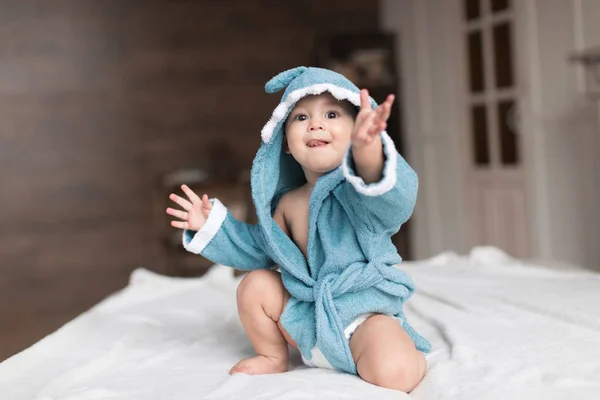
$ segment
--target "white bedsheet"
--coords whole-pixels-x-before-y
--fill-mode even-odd
[[[417,329],[432,341],[434,350],[428,357],[428,372],[422,383],[409,395],[375,387],[355,377],[328,370],[310,369],[302,366],[298,354],[294,352],[291,361],[292,371],[284,374],[259,376],[228,375],[228,369],[241,358],[253,355],[252,349],[237,318],[235,303],[236,282],[227,267],[215,266],[204,278],[188,279],[167,278],[140,268],[134,272],[128,286],[33,346],[0,364],[0,400],[101,400],[274,399],[403,399],[600,399],[600,275],[580,270],[555,270],[528,265],[512,260],[493,248],[479,248],[464,257],[449,253],[421,262],[405,263],[401,267],[411,275],[419,288],[407,306],[407,316]]]

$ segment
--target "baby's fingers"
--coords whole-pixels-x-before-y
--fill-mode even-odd
[[[183,211],[178,210],[171,208],[167,208],[166,210],[167,214],[171,215],[186,221],[188,220],[188,213]]]
[[[208,215],[213,206],[211,202],[209,200],[207,195],[205,193],[202,198],[202,205],[203,213],[205,217],[208,217]]]
[[[377,120],[382,121],[387,121],[390,115],[392,106],[395,98],[394,95],[390,94],[387,98],[385,102],[382,104],[375,110],[377,114]]]
[[[213,206],[211,202],[209,200],[207,195],[205,193],[202,198],[202,202],[205,209],[211,210]]]
[[[188,229],[189,227],[188,223],[183,221],[171,221],[171,226],[181,229]]]
[[[366,143],[370,142],[370,131],[373,126],[373,122],[375,118],[375,113],[369,113],[364,120],[356,132],[355,136],[353,140],[354,143]]]
[[[182,186],[181,184],[181,188],[186,195],[188,196],[189,200],[193,203],[199,202],[201,200],[200,199],[187,185],[183,184]]]
[[[360,92],[360,110],[365,112],[368,111],[372,110],[372,107],[369,98],[369,94],[367,89],[362,89]]]
[[[369,129],[367,133],[368,135],[371,139],[382,131],[386,129],[387,125],[387,123],[383,122],[379,121],[381,122],[374,122],[372,126]]]
[[[192,208],[192,204],[188,201],[175,194],[170,194],[169,198],[173,201],[179,205],[185,210],[190,211]]]

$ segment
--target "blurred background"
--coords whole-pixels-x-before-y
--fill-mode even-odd
[[[172,276],[199,276],[211,265],[206,259],[183,252],[180,232],[171,228],[164,210],[169,204],[167,196],[183,182],[222,200],[239,219],[254,222],[249,192],[249,171],[260,140],[260,132],[281,96],[264,94],[264,83],[280,71],[304,64],[338,69],[381,102],[389,92],[398,95],[389,130],[398,148],[420,175],[420,194],[414,216],[393,239],[405,260],[422,259],[448,250],[464,254],[475,246],[492,245],[515,257],[600,270],[600,160],[600,2],[593,0],[144,0],[0,0],[0,361],[27,347],[126,285],[132,270],[141,267]]]

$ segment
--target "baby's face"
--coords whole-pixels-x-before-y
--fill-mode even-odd
[[[327,92],[319,95],[307,96],[298,101],[288,117],[285,128],[288,147],[291,154],[300,164],[304,169],[314,173],[323,174],[331,171],[340,165],[345,152],[350,144],[352,131],[354,126],[354,116],[350,106],[340,102]]]

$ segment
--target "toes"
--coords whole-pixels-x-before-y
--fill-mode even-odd
[[[238,365],[234,366],[230,371],[229,374],[231,375],[241,372],[242,368],[239,366]]]
[[[239,367],[239,363],[235,365],[230,369],[229,374],[231,375],[237,372],[237,371]]]
[[[247,371],[247,369],[244,363],[245,360],[239,362],[231,368],[230,372],[228,373],[231,375],[238,373],[246,373]]]
[[[250,375],[259,374],[268,374],[288,371],[286,367],[279,364],[279,360],[270,358],[265,356],[258,356],[253,358],[242,360],[232,367],[228,374],[232,375],[242,373]],[[285,364],[287,367],[287,362]]]

